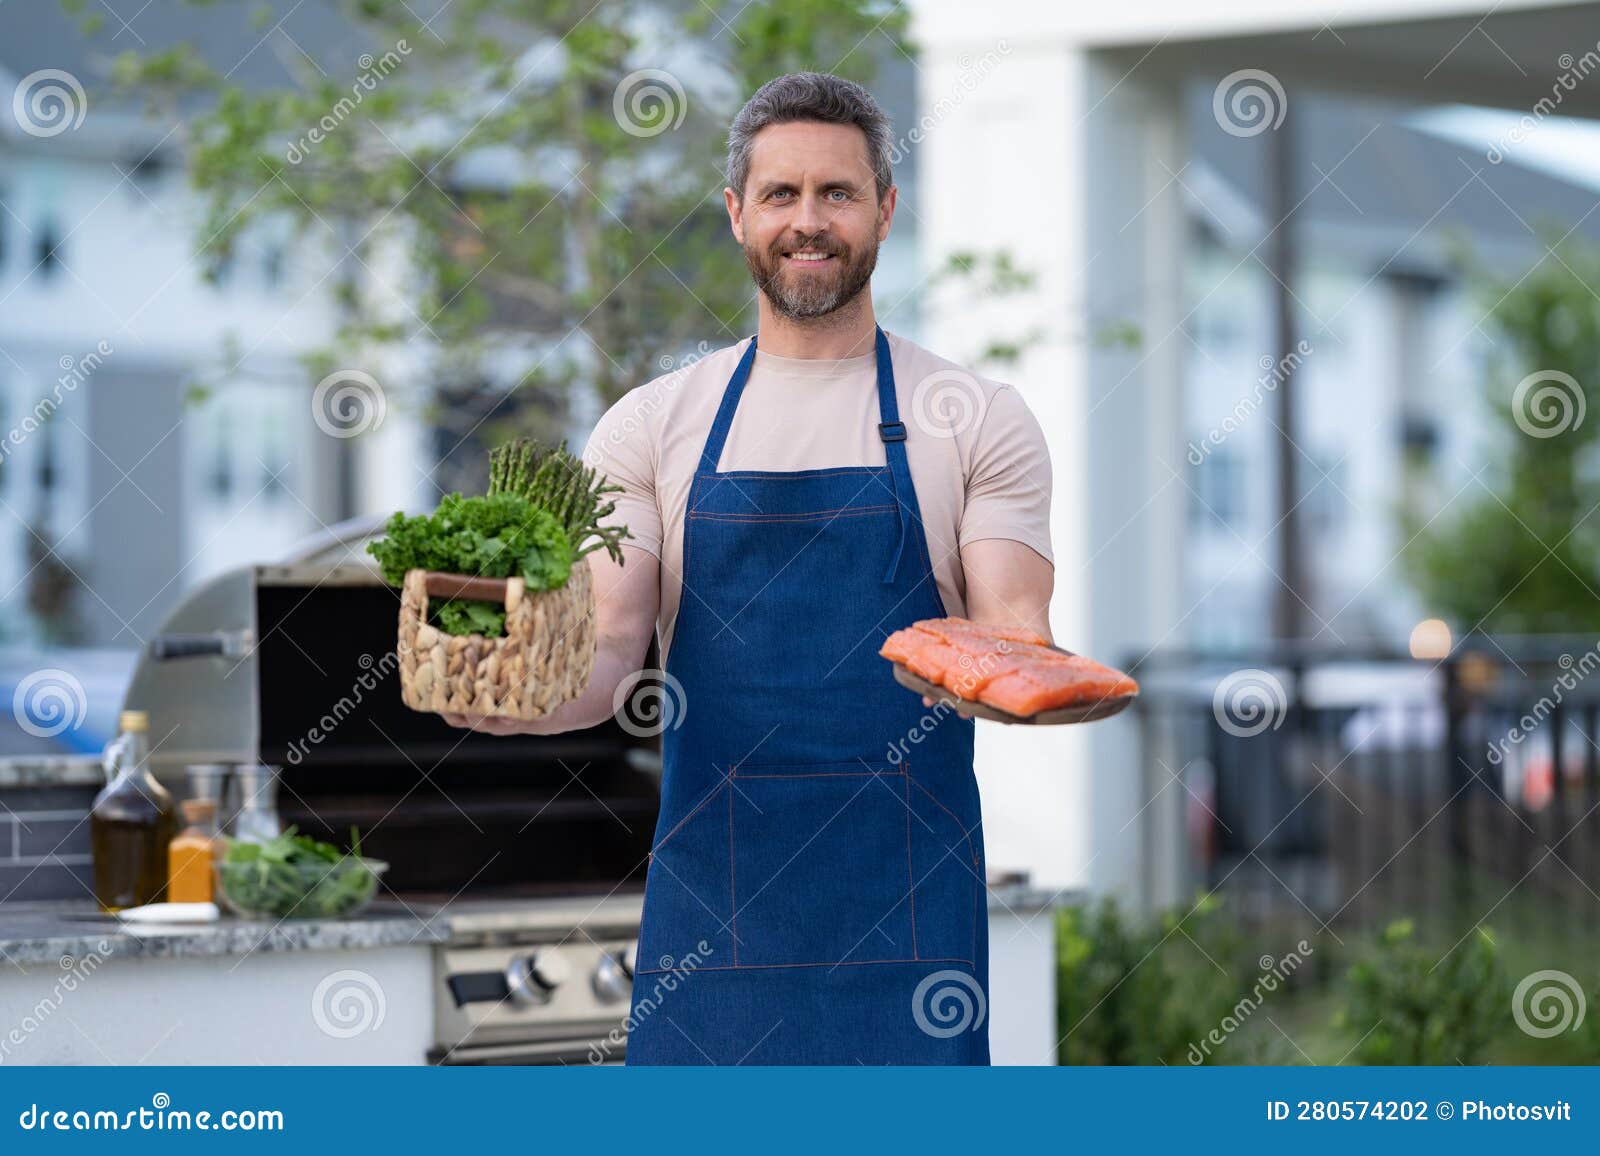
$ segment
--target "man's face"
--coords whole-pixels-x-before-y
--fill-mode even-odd
[[[803,122],[768,126],[755,136],[742,204],[732,190],[725,192],[730,218],[753,278],[779,314],[794,319],[821,318],[853,300],[866,286],[875,267],[879,243],[887,234],[897,191],[892,187],[880,205],[863,132],[854,126]]]

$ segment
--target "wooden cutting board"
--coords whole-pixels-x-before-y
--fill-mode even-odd
[[[1137,694],[1117,696],[1086,704],[1041,711],[1029,716],[1019,716],[983,703],[961,698],[952,691],[920,677],[898,662],[893,662],[892,666],[895,679],[903,686],[935,701],[948,703],[962,717],[983,719],[1011,725],[1061,725],[1091,722],[1118,714],[1137,698]],[[1052,649],[1064,654],[1074,653],[1051,645]]]

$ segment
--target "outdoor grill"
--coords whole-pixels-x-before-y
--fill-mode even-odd
[[[450,920],[454,938],[436,951],[438,1044],[430,1058],[446,1062],[569,1062],[618,1026],[625,1015],[645,869],[659,805],[660,739],[625,719],[558,735],[500,737],[461,730],[402,704],[395,653],[399,592],[384,584],[361,547],[382,523],[370,518],[340,525],[278,564],[238,568],[205,583],[185,598],[140,657],[124,705],[150,713],[153,770],[181,798],[185,766],[202,763],[269,764],[281,768],[278,809],[284,827],[343,845],[359,830],[362,853],[390,863],[380,898]]]

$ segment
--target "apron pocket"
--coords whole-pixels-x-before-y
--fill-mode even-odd
[[[731,966],[734,962],[733,913],[728,832],[730,787],[726,782],[712,791],[692,812],[659,838],[652,852],[647,877],[647,896],[638,952],[638,971],[671,971],[676,962],[695,952],[701,956],[705,967]]]
[[[971,962],[976,959],[978,919],[987,917],[980,907],[985,898],[984,871],[976,837],[980,833],[974,822],[963,822],[959,814],[921,784],[913,771],[909,772],[912,825],[911,845],[920,958]]]
[[[737,964],[741,966],[838,965],[917,959],[912,906],[912,829],[916,825],[908,803],[910,783],[901,767],[860,762],[741,766],[733,773],[730,830]]]

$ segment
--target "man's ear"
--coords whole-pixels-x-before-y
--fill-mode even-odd
[[[731,231],[740,245],[744,244],[742,217],[742,204],[740,199],[729,186],[724,188],[725,205],[729,215]]]

